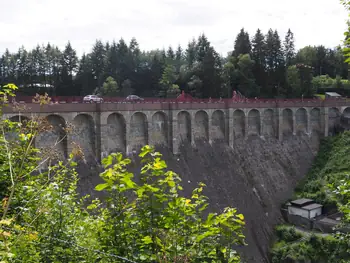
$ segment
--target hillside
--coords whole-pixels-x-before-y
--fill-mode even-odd
[[[334,205],[334,201],[331,196],[327,192],[327,185],[344,178],[344,176],[350,172],[350,132],[346,132],[334,137],[330,137],[322,141],[318,154],[309,172],[303,181],[299,184],[295,190],[295,197],[305,197],[315,199],[316,201],[326,205]]]
[[[337,136],[328,138],[322,141],[320,149],[310,170],[304,180],[300,182],[295,191],[295,198],[299,198],[303,197],[315,199],[316,201],[325,205],[326,210],[333,209],[336,207],[336,202],[330,191],[328,186],[345,178],[350,172],[350,132],[346,132]],[[289,226],[278,226],[276,230],[277,236],[277,241],[274,245],[272,251],[272,258],[274,263],[279,263],[286,262],[287,259],[294,260],[290,262],[303,262],[310,259],[313,262],[340,262],[339,255],[348,256],[345,251],[348,246],[330,235],[324,236],[298,233],[294,229]]]

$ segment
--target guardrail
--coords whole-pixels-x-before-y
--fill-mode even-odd
[[[286,99],[274,99],[234,98],[211,98],[207,99],[189,98],[145,98],[139,101],[129,101],[124,98],[120,97],[103,97],[103,103],[136,103],[140,104],[179,103],[203,103],[207,104],[220,103],[228,105],[237,104],[241,105],[245,105],[249,107],[260,107],[269,106],[282,107],[305,106],[336,106],[342,104],[346,105],[350,103],[350,99],[342,98],[328,98],[324,100],[317,98],[308,98],[300,99],[302,98]],[[52,103],[56,104],[73,103],[83,103],[83,96],[52,96],[51,99]],[[32,103],[34,96],[17,96],[14,101],[18,103]]]

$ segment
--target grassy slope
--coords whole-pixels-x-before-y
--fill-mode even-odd
[[[350,173],[350,132],[346,132],[335,137],[329,137],[322,142],[319,152],[315,159],[314,163],[308,174],[295,190],[295,198],[299,198],[304,197],[313,199],[325,205],[331,206],[335,205],[335,201],[330,194],[327,186],[338,180],[344,179],[345,175]],[[342,250],[342,245],[331,236],[325,237],[307,236],[303,241],[291,240],[285,236],[291,236],[290,231],[287,231],[288,227],[278,226],[276,229],[278,238],[272,250],[272,262],[276,263],[283,262],[288,258],[296,260],[311,259],[321,262],[327,262],[336,256],[336,251]],[[298,234],[296,239],[301,238]],[[286,233],[281,234],[281,230]]]
[[[350,132],[346,132],[335,137],[329,137],[322,142],[319,152],[315,159],[314,163],[308,174],[295,190],[295,194],[297,198],[304,197],[313,199],[325,205],[331,204],[335,203],[327,189],[328,184],[331,184],[336,181],[343,179],[345,175],[350,173]]]

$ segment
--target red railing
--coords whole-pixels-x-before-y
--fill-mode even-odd
[[[106,103],[220,103],[229,104],[236,103],[240,104],[261,105],[265,104],[286,105],[290,106],[294,104],[302,105],[315,104],[332,104],[342,102],[350,102],[350,100],[343,98],[328,98],[324,101],[318,98],[305,98],[303,99],[299,98],[289,99],[258,99],[250,98],[252,99],[244,98],[237,99],[229,98],[217,98],[201,99],[188,97],[184,98],[145,98],[140,101],[129,101],[122,97],[102,97],[105,104]],[[54,103],[83,103],[83,96],[53,96],[50,100]],[[32,103],[34,96],[16,96],[15,101],[17,102]]]

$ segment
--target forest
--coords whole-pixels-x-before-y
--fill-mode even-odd
[[[220,56],[204,33],[190,41],[186,47],[171,47],[161,50],[141,51],[135,37],[128,44],[122,37],[119,41],[107,42],[98,39],[93,45],[90,53],[79,56],[69,41],[63,50],[50,43],[28,50],[22,46],[15,54],[6,49],[0,59],[0,85],[14,82],[19,88],[19,94],[30,95],[47,93],[51,96],[84,96],[90,94],[97,94],[107,96],[125,96],[134,94],[145,97],[173,97],[183,91],[197,98],[206,98],[231,97],[234,90],[238,91],[246,97],[281,98],[311,97],[323,88],[337,88],[350,89],[348,79],[348,67],[341,47],[331,48],[323,46],[306,46],[296,51],[294,34],[290,29],[283,38],[276,30],[271,29],[266,33],[258,29],[253,37],[243,27],[236,37],[231,51],[226,57]]]

